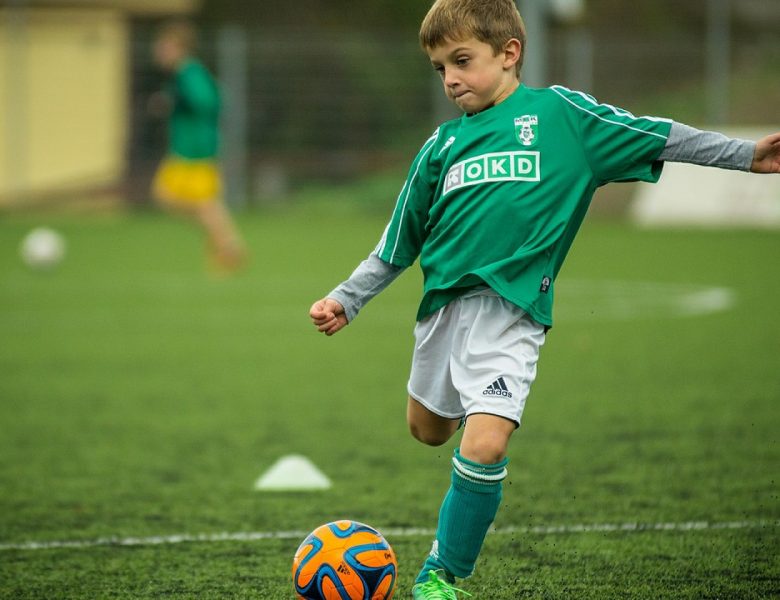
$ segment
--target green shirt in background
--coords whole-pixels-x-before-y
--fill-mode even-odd
[[[180,157],[188,159],[210,159],[217,156],[219,143],[219,123],[220,101],[219,92],[215,81],[205,67],[196,59],[188,59],[180,67],[175,74],[169,90],[173,99],[173,109],[169,123],[169,152]]]
[[[598,187],[612,181],[658,181],[663,164],[656,161],[666,144],[672,121],[634,115],[561,86],[536,90],[521,85],[511,96],[498,105],[477,114],[450,121],[440,126],[418,152],[376,253],[380,260],[406,268],[419,256],[424,278],[424,295],[417,315],[418,321],[475,286],[486,285],[527,312],[535,321],[551,327],[554,281]]]

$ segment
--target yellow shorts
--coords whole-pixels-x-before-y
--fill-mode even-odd
[[[155,176],[153,183],[153,191],[156,197],[164,202],[190,204],[197,204],[216,200],[221,196],[222,186],[220,171],[215,161],[207,159],[186,159],[174,156],[170,156],[163,160]]]

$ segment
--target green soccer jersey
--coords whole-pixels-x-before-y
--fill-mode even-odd
[[[635,116],[626,111],[596,101],[593,97],[558,86],[537,90],[522,85],[503,102],[480,113],[442,124],[423,146],[413,162],[390,221],[376,251],[379,258],[396,266],[409,267],[419,255],[424,278],[424,293],[417,317],[421,320],[473,287],[486,285],[527,312],[535,321],[551,327],[555,279],[598,187],[612,181],[658,181],[663,165],[657,160],[665,146],[671,127],[671,120]]]
[[[173,110],[169,124],[169,149],[172,154],[189,159],[209,159],[217,156],[219,141],[218,125],[220,106],[220,99],[216,83],[205,67],[200,62],[189,58],[177,71],[171,84],[170,92],[173,98]]]

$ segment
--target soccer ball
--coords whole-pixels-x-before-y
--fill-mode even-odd
[[[320,526],[304,539],[295,554],[292,567],[292,577],[297,598],[304,600],[389,600],[393,596],[397,573],[397,562],[393,549],[380,533],[367,525],[352,520],[340,520]]]
[[[24,238],[20,247],[20,254],[22,259],[27,266],[36,269],[41,269],[52,268],[59,264],[64,257],[65,253],[65,242],[63,237],[55,231],[51,229],[43,227],[39,227],[30,231]]]

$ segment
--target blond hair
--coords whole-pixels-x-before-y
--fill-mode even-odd
[[[419,37],[420,43],[425,51],[439,47],[447,41],[463,41],[472,37],[491,46],[495,55],[503,51],[507,42],[515,38],[521,43],[522,51],[515,70],[520,73],[525,52],[526,40],[526,32],[523,20],[513,0],[436,0],[422,22]]]

